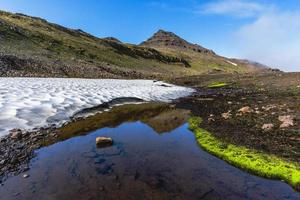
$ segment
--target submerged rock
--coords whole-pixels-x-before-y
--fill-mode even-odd
[[[108,137],[97,137],[96,139],[96,143],[97,147],[101,147],[110,146],[114,143],[113,142],[112,138]]]
[[[23,177],[24,178],[28,178],[30,176],[28,174],[24,174]]]

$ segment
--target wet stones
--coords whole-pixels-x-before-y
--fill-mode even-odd
[[[105,147],[110,146],[114,143],[113,142],[112,138],[108,137],[97,137],[96,139],[96,143],[97,147],[102,148],[100,147]]]
[[[0,183],[6,180],[7,177],[11,175],[17,175],[24,172],[29,170],[28,164],[31,158],[34,157],[34,150],[40,148],[45,141],[49,139],[53,140],[57,137],[53,137],[54,134],[57,135],[57,131],[53,128],[47,129],[38,129],[34,131],[30,132],[20,131],[22,130],[16,129],[10,130],[9,134],[0,138]]]

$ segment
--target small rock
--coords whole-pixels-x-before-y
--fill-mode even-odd
[[[221,114],[222,118],[227,119],[229,119],[231,115],[231,111],[226,112],[228,113],[223,113]]]
[[[24,178],[28,178],[30,176],[28,174],[24,174],[23,177]]]
[[[210,123],[215,121],[215,119],[211,117],[210,117],[209,116],[208,121]]]
[[[274,125],[270,123],[268,124],[263,124],[262,129],[265,131],[269,131],[273,129],[274,127]]]
[[[262,113],[258,110],[256,110],[255,112],[256,114],[260,114]]]
[[[252,111],[252,109],[248,106],[244,106],[246,107],[242,107],[242,108],[238,110],[238,112],[244,114],[253,112]]]
[[[27,132],[22,132],[22,137],[26,137],[30,136],[31,132],[29,131],[25,131]]]
[[[168,107],[172,108],[176,108],[176,106],[177,105],[173,104]]]
[[[287,112],[290,113],[294,112],[292,111],[294,110],[292,110],[288,108],[287,107]]]
[[[266,105],[268,106],[263,106],[262,109],[266,111],[269,111],[278,107],[275,105]]]
[[[234,103],[230,101],[229,102],[228,100],[228,104],[231,105]]]
[[[282,124],[280,126],[280,128],[287,128],[291,126],[294,126],[295,125],[294,121],[294,117],[290,115],[285,115],[287,116],[279,116],[278,119],[281,123],[282,122]]]
[[[290,139],[296,141],[300,141],[300,137],[290,137]]]
[[[108,137],[97,137],[96,140],[96,145],[99,147],[109,146],[113,144],[113,142],[112,138]]]
[[[22,131],[19,129],[13,129],[9,131],[10,137],[12,139],[20,139],[22,136]]]

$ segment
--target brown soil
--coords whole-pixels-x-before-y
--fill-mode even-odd
[[[178,79],[175,81],[179,83],[197,88],[197,92],[191,97],[180,99],[177,103],[177,107],[191,110],[194,115],[201,116],[204,121],[202,126],[227,142],[248,147],[270,153],[291,160],[300,162],[300,73],[270,73],[268,74],[240,76],[219,76],[206,76]],[[292,116],[294,125],[280,129],[281,122],[278,116]],[[225,82],[230,85],[222,88],[208,89],[206,86],[214,82]],[[238,111],[245,106],[250,106],[251,111],[244,114]],[[262,129],[263,124],[273,124],[274,126],[271,130],[267,131]],[[230,112],[227,120],[221,114]]]

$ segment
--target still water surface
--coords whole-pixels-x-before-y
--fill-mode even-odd
[[[0,199],[7,200],[35,200],[48,200],[57,199],[61,200],[124,199],[240,199],[300,199],[300,194],[296,192],[289,186],[283,182],[265,179],[254,176],[242,171],[207,153],[198,146],[192,132],[188,130],[187,118],[189,112],[182,110],[177,110],[166,105],[127,105],[99,115],[95,118],[90,118],[88,123],[82,121],[64,128],[65,135],[60,142],[42,148],[36,152],[37,156],[31,161],[30,170],[26,173],[31,176],[25,179],[21,175],[9,178],[0,189]],[[114,146],[103,148],[96,148],[95,141],[96,136],[108,136],[113,138]],[[84,126],[90,124],[90,128]]]

